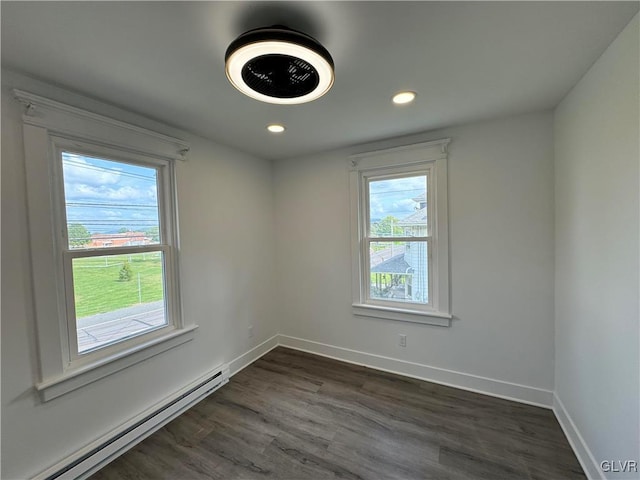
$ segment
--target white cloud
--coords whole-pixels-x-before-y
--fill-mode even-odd
[[[94,160],[64,153],[64,162],[65,198],[67,202],[68,218],[86,224],[91,231],[101,231],[112,232],[123,226],[137,228],[157,222],[157,209],[145,207],[157,204],[157,187],[152,169],[105,160]]]
[[[155,200],[155,191],[148,189],[143,190],[129,185],[121,186],[115,188],[103,185],[97,186],[80,183],[67,183],[65,186],[65,195],[68,200],[95,200],[103,203],[108,201],[121,202],[127,201],[133,203],[138,203],[149,204],[151,200]]]
[[[398,211],[413,212],[417,204],[414,200],[410,199],[403,199],[392,203],[393,210]]]
[[[118,183],[121,177],[120,172],[112,170],[106,170],[88,163],[85,159],[77,155],[65,153],[63,165],[65,182],[70,184],[79,183],[96,186],[114,184]]]
[[[122,213],[117,211],[111,210],[100,210],[101,214],[111,219],[117,219],[122,217]]]
[[[417,197],[425,191],[425,176],[418,176],[396,179],[389,179],[370,183],[370,209],[372,218],[383,218],[389,214],[400,219],[414,213],[417,204],[413,199]]]

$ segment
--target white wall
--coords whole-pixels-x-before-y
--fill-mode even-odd
[[[555,110],[556,282],[556,361],[555,372],[556,394],[584,440],[586,448],[590,450],[597,465],[604,460],[640,460],[639,329],[639,145],[639,24],[637,15]],[[638,478],[638,473],[606,475],[610,478]]]
[[[281,334],[382,356],[546,390],[546,403],[550,404],[553,385],[553,160],[552,115],[548,112],[473,124],[309,157],[275,162],[276,234]],[[448,328],[353,316],[351,310],[349,209],[347,156],[352,153],[435,139],[451,137],[449,161],[449,215],[453,324]],[[393,367],[408,374],[414,365],[396,362]],[[398,347],[398,333],[407,334],[407,348]],[[458,375],[462,386],[471,386],[472,378]],[[436,375],[449,373],[418,368]],[[315,345],[312,349],[322,352],[324,347]],[[526,391],[523,399],[533,400]]]
[[[639,247],[638,148],[638,20],[637,16],[554,112],[540,113],[467,125],[307,157],[276,162],[273,182],[271,164],[126,112],[9,72],[2,76],[2,478],[27,478],[50,466],[222,362],[229,361],[280,331],[286,342],[351,358],[380,358],[403,373],[429,372],[468,388],[476,383],[492,394],[509,385],[521,400],[544,399],[554,388],[554,351],[556,394],[577,429],[569,437],[594,460],[639,458],[638,277]],[[200,325],[196,340],[43,405],[32,387],[38,378],[30,271],[20,106],[9,95],[13,86],[182,138],[192,143],[189,162],[177,165],[184,311]],[[449,161],[449,201],[453,324],[447,328],[352,316],[351,311],[347,156],[353,153],[442,138],[452,137]],[[555,197],[555,351],[554,342],[554,193]],[[397,346],[397,333],[407,334],[407,348]],[[254,339],[247,339],[248,324],[254,325]],[[354,350],[373,355],[348,357]]]
[[[270,163],[217,145],[209,141],[177,131],[111,107],[8,72],[2,72],[2,438],[2,479],[25,479],[45,469],[186,385],[213,367],[233,359],[278,332],[273,303],[274,245],[272,168]],[[184,314],[200,325],[195,340],[44,404],[39,399],[33,387],[38,377],[26,205],[21,107],[9,94],[13,86],[182,138],[192,143],[189,161],[177,165],[178,196],[181,233],[181,261]],[[247,330],[249,323],[254,325],[254,337],[249,341]]]

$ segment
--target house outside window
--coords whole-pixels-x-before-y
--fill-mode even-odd
[[[447,147],[449,139],[428,143],[357,155],[350,158],[350,173],[352,240],[353,313],[359,315],[440,325],[450,325],[447,196]]]
[[[427,174],[377,181],[369,181],[369,205],[376,203],[378,208],[395,214],[390,214],[382,220],[373,220],[372,208],[369,208],[371,237],[381,233],[390,237],[388,242],[370,242],[370,262],[371,282],[370,299],[393,301],[406,303],[429,304],[429,264],[426,190],[428,182]],[[378,183],[382,185],[378,193],[373,192]],[[386,224],[390,224],[392,228],[384,228]],[[399,240],[404,237],[411,240]],[[417,197],[409,198],[417,193]]]

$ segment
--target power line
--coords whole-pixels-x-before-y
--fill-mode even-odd
[[[396,190],[380,192],[371,192],[370,190],[370,196],[386,195],[391,194],[405,193],[412,192],[424,192],[426,195],[426,189],[422,188],[416,188],[414,189],[400,190]]]
[[[75,219],[69,219],[67,223],[80,223],[88,225],[98,225],[109,226],[127,224],[139,224],[143,223],[150,226],[158,225],[158,219],[136,219],[114,220],[97,220]]]
[[[127,172],[113,168],[103,167],[87,164],[72,160],[63,160],[63,166],[67,165],[71,165],[80,168],[102,172],[113,172],[117,173],[122,176],[142,179],[148,181],[152,181],[156,184],[156,176],[149,176]]]
[[[118,204],[100,203],[78,202],[67,202],[66,205],[68,207],[85,208],[96,208],[103,207],[116,210],[123,209],[123,210],[132,209],[138,209],[142,208],[151,209],[159,209],[157,204],[144,205],[146,204]]]
[[[66,205],[70,205],[93,206],[150,206],[157,207],[157,204],[134,204],[116,203],[94,202],[67,202]]]

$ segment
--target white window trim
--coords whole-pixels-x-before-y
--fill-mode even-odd
[[[447,165],[447,151],[450,138],[435,141],[352,155],[349,159],[350,207],[352,269],[352,313],[355,315],[442,326],[450,326],[452,318],[450,300],[448,220]],[[433,177],[431,182],[432,190],[429,194],[435,201],[435,209],[431,235],[433,239],[430,267],[433,273],[433,278],[430,304],[424,307],[416,308],[408,304],[389,305],[379,301],[368,303],[369,287],[366,275],[367,249],[363,247],[366,239],[367,200],[365,196],[365,185],[367,178],[408,172],[428,170]]]
[[[14,90],[14,97],[25,106],[23,121],[30,241],[37,334],[40,366],[40,378],[36,387],[45,402],[193,339],[197,325],[183,318],[179,288],[177,213],[174,167],[175,160],[185,160],[190,146],[181,140],[73,107],[26,92]],[[172,203],[162,208],[166,242],[173,251],[165,257],[165,266],[168,270],[166,287],[172,300],[167,303],[172,321],[170,325],[99,350],[83,359],[70,354],[67,316],[68,292],[64,291],[64,262],[61,244],[66,238],[66,223],[60,221],[64,219],[61,180],[60,150],[69,148],[107,158],[159,165],[160,178],[166,195],[159,201]],[[149,248],[145,247],[116,248],[119,254]],[[99,249],[106,254],[114,252],[112,248]],[[150,246],[155,250],[163,250],[163,246]]]

